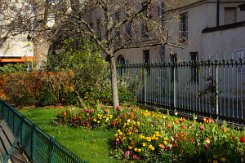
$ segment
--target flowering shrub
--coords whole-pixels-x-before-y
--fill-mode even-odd
[[[10,102],[16,105],[48,105],[64,101],[65,100],[61,97],[67,94],[74,89],[73,86],[72,79],[74,75],[72,71],[68,71],[64,72],[23,72],[3,74],[0,75],[0,93],[6,97]],[[65,87],[64,88],[61,93],[61,86]]]
[[[73,127],[77,127],[81,126],[87,128],[93,128],[102,126],[116,126],[114,123],[115,120],[113,120],[115,114],[113,110],[109,109],[102,109],[98,104],[97,106],[96,104],[95,109],[90,107],[84,106],[83,109],[82,109],[77,112],[75,112],[71,109],[64,111],[58,114],[56,122],[57,122],[60,124],[66,124]]]
[[[103,126],[115,129],[115,137],[113,141],[111,154],[118,159],[147,161],[174,162],[187,162],[199,160],[201,162],[229,162],[233,161],[238,162],[242,162],[244,158],[245,142],[245,133],[231,128],[227,127],[226,123],[219,125],[211,118],[204,118],[202,123],[198,122],[193,118],[195,120],[188,120],[184,117],[175,117],[157,112],[152,112],[147,110],[133,109],[135,110],[123,109],[114,110],[109,108],[103,109],[97,105],[93,109],[85,107],[75,114],[70,110],[60,113],[57,117],[57,122],[69,124],[74,127],[82,126],[86,128],[90,128]]]

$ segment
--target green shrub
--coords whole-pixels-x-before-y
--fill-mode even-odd
[[[100,100],[104,103],[107,103],[111,101],[111,93],[110,86],[108,87],[109,68],[109,64],[100,56],[100,53],[93,42],[85,39],[82,40],[68,39],[61,44],[62,49],[59,54],[51,53],[48,55],[48,59],[47,70],[72,70],[74,73],[73,84],[74,82],[74,91],[65,92],[63,96],[67,104],[68,103],[80,105],[80,100],[83,99]],[[72,46],[77,43],[80,45],[77,47]],[[63,87],[60,91],[62,92]]]
[[[72,82],[73,73],[69,71],[65,72],[34,72],[30,73],[24,72],[14,73],[10,73],[4,77],[3,86],[4,93],[7,97],[10,102],[16,105],[47,105],[49,104],[62,103],[67,100],[61,98],[64,92],[70,92],[74,90],[74,86]],[[64,85],[64,89],[62,94],[60,91],[61,85]],[[46,97],[44,96],[49,95]]]
[[[72,70],[74,73],[74,87],[81,97],[85,96],[86,93],[99,86],[101,81],[103,82],[108,76],[109,70],[109,66],[107,62],[100,56],[100,52],[96,47],[94,43],[86,39],[80,40],[69,39],[65,41],[62,45],[62,49],[60,53],[56,54],[50,53],[48,56],[47,71],[62,70]],[[79,47],[74,48],[73,46],[74,42],[79,42]]]
[[[18,73],[14,73],[8,74],[5,79],[3,88],[5,94],[10,101],[16,105],[34,105],[36,102],[36,96],[38,93],[35,86],[39,85],[36,79],[36,76],[33,75],[33,76],[27,73],[21,72]]]
[[[57,102],[57,98],[51,90],[46,86],[44,85],[46,84],[43,84],[38,97],[37,100],[37,104],[40,106],[44,106],[55,105]]]
[[[27,71],[31,69],[30,63],[17,63],[13,64],[7,64],[1,67],[0,65],[0,73],[9,73],[22,72]]]

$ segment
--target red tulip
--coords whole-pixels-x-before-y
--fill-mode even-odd
[[[182,129],[186,129],[186,125],[184,123],[182,126]]]
[[[202,124],[199,128],[200,130],[204,130],[204,126]]]
[[[182,117],[182,118],[183,123],[186,119],[185,117]]]
[[[245,143],[245,136],[244,135],[240,137],[240,141],[241,143]]]
[[[209,144],[205,144],[204,146],[205,150],[208,150]]]

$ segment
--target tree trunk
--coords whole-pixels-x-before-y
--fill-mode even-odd
[[[114,57],[113,55],[110,59],[111,71],[111,80],[112,92],[112,96],[113,108],[116,109],[119,107],[119,103],[118,90],[117,77],[116,62]]]
[[[47,61],[47,58],[48,52],[51,44],[52,43],[40,35],[35,37],[33,42],[34,44],[34,68],[38,69],[38,70],[42,69],[45,65]]]

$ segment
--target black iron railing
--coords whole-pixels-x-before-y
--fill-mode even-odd
[[[123,64],[118,66],[118,71],[120,75],[127,77],[133,77],[133,81],[128,78],[125,81],[131,88],[136,85],[139,87],[133,89],[137,97],[139,103],[159,107],[167,107],[174,111],[216,117],[241,124],[245,124],[245,59],[240,59],[236,60],[230,59],[232,60],[213,60],[188,62],[172,63],[168,62],[141,63]]]

